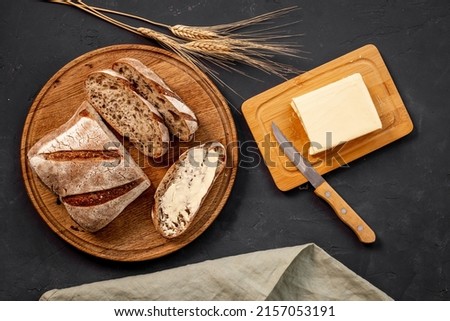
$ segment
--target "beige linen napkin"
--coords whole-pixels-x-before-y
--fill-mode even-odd
[[[333,258],[313,243],[299,246],[256,252],[208,261],[144,275],[128,277],[82,285],[65,289],[54,289],[43,294],[40,300],[161,300],[167,301],[180,300],[194,300],[198,301],[209,300],[360,300],[391,300],[391,298]]]

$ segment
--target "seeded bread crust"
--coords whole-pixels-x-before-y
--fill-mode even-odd
[[[159,233],[164,237],[169,239],[178,237],[184,233],[189,227],[200,208],[204,200],[208,194],[217,178],[226,166],[226,151],[223,145],[218,142],[210,142],[205,144],[191,148],[182,154],[176,162],[170,167],[161,181],[154,195],[154,204],[152,210],[152,218],[154,225]],[[168,223],[168,213],[164,213],[161,202],[163,196],[174,181],[181,171],[189,170],[188,166],[195,166],[195,163],[187,161],[188,154],[194,148],[203,150],[204,154],[204,159],[207,159],[209,153],[215,153],[219,155],[214,177],[211,183],[207,188],[206,194],[204,195],[198,208],[189,212],[189,216],[187,220],[183,219],[181,215],[178,214],[178,221],[176,224]]]
[[[124,58],[117,61],[113,64],[112,69],[120,73],[131,82],[136,92],[146,99],[156,107],[164,119],[165,123],[172,134],[178,137],[182,141],[189,141],[198,128],[198,121],[194,113],[182,100],[176,93],[172,91],[166,83],[151,69],[138,60],[133,58]]]
[[[121,135],[129,138],[132,143],[143,153],[148,156],[155,158],[159,158],[167,152],[169,144],[169,133],[160,114],[154,106],[135,92],[132,87],[130,82],[120,74],[112,70],[102,70],[91,73],[88,77],[85,83],[88,100],[104,119],[108,123]]]
[[[150,186],[150,181],[126,151],[121,143],[103,122],[99,115],[89,103],[83,102],[73,116],[63,125],[41,138],[29,151],[27,155],[31,168],[46,186],[58,195],[71,217],[86,231],[95,232],[107,225],[115,218],[133,201]]]

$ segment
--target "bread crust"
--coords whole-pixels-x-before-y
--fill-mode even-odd
[[[154,195],[154,204],[152,210],[152,218],[154,225],[159,233],[164,237],[169,239],[178,237],[184,233],[188,229],[202,205],[204,200],[207,196],[213,186],[215,181],[226,166],[226,149],[220,142],[209,142],[189,149],[181,155],[177,161],[170,167],[161,181]],[[182,171],[189,171],[189,167],[195,166],[199,166],[198,161],[192,161],[192,153],[195,152],[194,149],[203,151],[206,165],[212,154],[218,156],[216,164],[214,162],[215,170],[213,179],[209,182],[209,186],[206,186],[206,193],[202,195],[201,200],[196,209],[186,209],[188,217],[182,217],[176,213],[165,213],[162,204],[164,195],[180,175]],[[171,230],[167,230],[167,224],[169,217],[177,215],[178,220],[176,224],[169,224],[174,228]],[[181,194],[176,197],[181,197]],[[188,207],[187,203],[186,208]]]
[[[172,134],[178,137],[182,141],[189,141],[198,128],[198,121],[194,112],[186,104],[163,80],[160,76],[149,67],[145,65],[139,60],[132,58],[121,58],[113,64],[112,69],[120,73],[131,82],[134,89],[143,97],[156,107],[164,119],[166,125]]]
[[[126,193],[119,196],[104,203],[90,206],[77,206],[67,203],[63,197],[62,202],[70,215],[83,229],[89,232],[96,232],[103,228],[113,221],[127,206],[137,198],[150,186],[149,181],[145,180],[140,180],[138,184]]]
[[[71,118],[64,124],[41,138],[29,151],[27,155],[31,168],[46,186],[59,196],[71,217],[86,231],[93,232],[103,228],[122,212],[124,208],[128,205],[150,186],[150,181],[143,171],[138,166],[119,141],[103,122],[98,114],[89,103],[83,102]],[[109,199],[95,202],[95,196],[104,196],[104,191],[116,191],[125,185],[129,188],[121,193],[111,194]],[[81,200],[78,204],[65,202],[65,198],[76,197]]]
[[[148,156],[158,158],[162,156],[168,151],[169,143],[169,133],[159,112],[153,105],[134,91],[129,81],[118,73],[109,69],[94,72],[89,75],[85,83],[85,87],[87,92],[87,98],[92,105],[107,123],[117,131],[121,135],[129,138],[132,143],[143,153]]]

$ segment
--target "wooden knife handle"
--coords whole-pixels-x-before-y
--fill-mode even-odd
[[[332,207],[339,218],[347,225],[352,229],[362,243],[371,243],[375,242],[376,236],[374,232],[363,220],[345,201],[327,182],[324,182],[315,189],[314,193],[323,199]]]

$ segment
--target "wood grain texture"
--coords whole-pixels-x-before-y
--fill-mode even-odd
[[[314,193],[323,199],[332,207],[339,219],[347,225],[356,235],[361,242],[366,243],[371,243],[375,242],[376,238],[375,232],[370,228],[367,224],[348,204],[327,182],[324,182],[315,189]]]
[[[27,191],[37,211],[50,228],[66,241],[84,252],[106,259],[121,261],[142,261],[162,256],[178,250],[198,237],[215,219],[219,214],[230,194],[236,176],[238,156],[236,149],[237,137],[234,122],[224,98],[208,78],[196,67],[175,55],[159,48],[141,45],[115,45],[90,52],[72,61],[55,74],[42,89],[32,104],[24,126],[21,145],[21,161],[23,177]],[[85,232],[69,217],[63,205],[57,203],[57,196],[50,191],[31,170],[26,155],[29,149],[43,136],[66,122],[85,98],[84,81],[89,73],[96,70],[110,68],[114,61],[126,57],[130,57],[138,59],[155,70],[166,82],[196,113],[200,126],[191,142],[183,142],[173,139],[168,153],[159,160],[153,160],[143,155],[125,139],[119,137],[136,162],[150,178],[152,186],[130,205],[108,226],[96,233]],[[227,165],[208,195],[194,221],[187,232],[177,239],[169,240],[164,238],[156,231],[151,219],[151,210],[155,190],[167,170],[182,152],[193,146],[212,140],[218,141],[227,147],[228,159]]]
[[[390,143],[406,135],[412,131],[413,125],[409,115],[389,72],[377,48],[372,45],[367,45],[354,51],[285,82],[245,101],[242,107],[242,111],[262,155],[277,187],[284,192],[307,182],[306,179],[277,147],[276,141],[271,132],[271,123],[276,122],[280,129],[301,153],[307,158],[320,174],[324,174],[346,164]],[[292,98],[306,93],[348,76],[354,73],[361,73],[382,122],[382,128],[331,149],[312,156],[308,154],[310,142],[298,117],[290,106]]]

